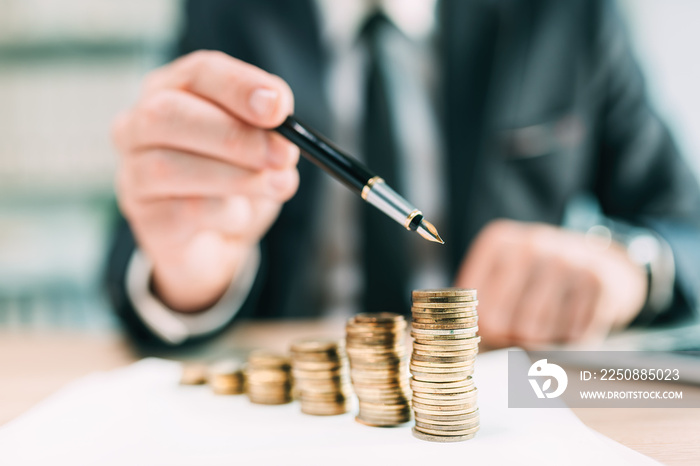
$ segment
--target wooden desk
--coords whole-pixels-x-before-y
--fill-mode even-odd
[[[0,425],[6,423],[68,383],[93,371],[108,370],[126,365],[139,358],[119,335],[51,334],[9,334],[0,332]],[[700,463],[700,408],[694,409],[573,409],[585,424],[620,443],[669,465],[687,465]],[[319,322],[287,322],[240,324],[228,334],[188,357],[215,357],[227,352],[261,347],[285,351],[290,341],[305,336],[343,336],[344,325],[342,321]],[[683,389],[685,396],[700,398],[700,387],[674,385],[674,389]],[[164,354],[172,357],[185,358],[182,354]]]

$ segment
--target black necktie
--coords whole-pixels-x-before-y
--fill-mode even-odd
[[[363,231],[363,273],[365,280],[365,290],[363,304],[363,312],[378,312],[382,311],[408,313],[406,292],[405,288],[408,277],[405,242],[405,233],[395,222],[371,206],[365,205],[362,209]],[[401,181],[398,172],[398,152],[387,87],[387,77],[382,67],[387,65],[382,59],[380,47],[381,33],[394,27],[383,13],[377,12],[368,19],[361,33],[361,38],[366,46],[367,54],[367,70],[365,112],[362,128],[365,161],[369,168],[383,178],[387,183],[398,191],[402,191]]]

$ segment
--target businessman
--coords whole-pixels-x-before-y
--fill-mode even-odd
[[[691,317],[697,308],[700,255],[700,196],[697,183],[678,153],[669,132],[651,108],[620,19],[610,0],[501,0],[373,2],[317,0],[200,0],[188,2],[178,59],[148,75],[138,102],[114,121],[113,136],[121,161],[117,182],[119,204],[124,217],[109,258],[108,285],[115,308],[134,336],[141,341],[178,344],[211,336],[242,317],[317,316],[332,309],[407,312],[410,288],[438,283],[479,289],[481,335],[490,345],[532,345],[600,338],[616,328]],[[329,183],[322,171],[299,158],[299,150],[271,130],[293,113],[358,156],[434,219],[447,245],[425,244]],[[570,211],[582,199],[592,200],[599,212],[589,223],[570,221]]]

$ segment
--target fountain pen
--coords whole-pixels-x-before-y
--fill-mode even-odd
[[[302,155],[334,177],[355,193],[360,195],[362,199],[375,207],[410,231],[414,231],[424,238],[430,241],[444,244],[435,227],[425,219],[421,211],[412,205],[385,183],[383,179],[375,175],[361,163],[343,152],[322,136],[297,120],[294,116],[290,116],[275,130],[301,149]]]

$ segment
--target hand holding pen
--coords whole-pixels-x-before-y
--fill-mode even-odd
[[[292,197],[298,186],[297,164],[300,150],[285,137],[302,147],[306,155],[404,227],[434,241],[440,240],[437,232],[423,217],[421,212],[402,198],[366,168],[293,119],[293,94],[284,81],[251,65],[218,52],[195,52],[153,72],[145,82],[141,98],[135,107],[116,121],[113,137],[122,155],[118,181],[120,207],[129,221],[141,249],[153,265],[153,287],[162,301],[173,309],[187,311],[205,309],[216,302],[230,285],[252,268],[259,241],[275,220],[283,203]]]
[[[255,264],[251,264],[261,239],[275,220],[283,203],[293,196],[298,186],[298,148],[271,129],[280,125],[293,110],[293,94],[284,81],[251,65],[218,52],[195,52],[155,71],[146,79],[140,99],[134,107],[115,122],[113,135],[121,156],[118,178],[118,195],[121,209],[131,226],[141,249],[153,265],[153,283],[156,293],[165,304],[177,310],[190,311],[205,309],[217,301],[229,286],[243,278],[250,268],[255,274]]]

